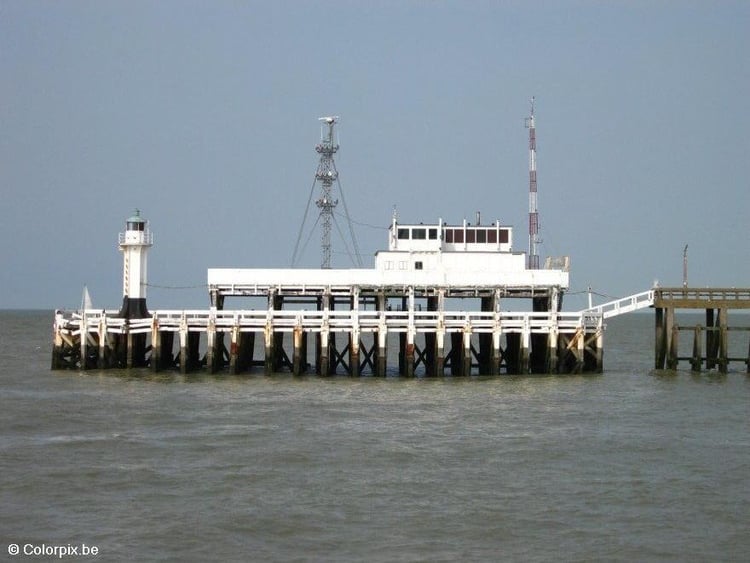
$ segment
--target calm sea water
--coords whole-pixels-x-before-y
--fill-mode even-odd
[[[0,317],[0,553],[11,560],[27,560],[22,551],[44,545],[98,547],[98,561],[699,561],[749,561],[750,553],[750,379],[739,363],[727,377],[712,373],[653,373],[653,316],[633,315],[608,322],[604,376],[403,379],[231,376],[160,374],[145,372],[50,372],[52,312],[5,312]],[[14,544],[23,555],[7,555]]]

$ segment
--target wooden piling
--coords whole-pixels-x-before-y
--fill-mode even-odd
[[[303,355],[303,333],[301,325],[294,326],[293,335],[293,367],[292,369],[293,375],[298,376],[304,372],[306,360]]]
[[[240,339],[241,331],[236,318],[230,334],[229,365],[229,372],[234,375],[239,374],[241,370],[239,359],[240,343]]]
[[[470,325],[464,328],[462,344],[463,344],[461,359],[461,375],[466,376],[471,375],[472,360],[471,341],[472,331]]]
[[[559,331],[557,323],[556,321],[551,328],[548,336],[547,373],[558,373],[558,349]]]
[[[492,373],[493,341],[493,334],[490,332],[484,332],[478,334],[479,346],[479,375],[488,375]],[[486,296],[481,298],[481,311],[494,314],[496,306],[494,293],[492,296]]]
[[[330,357],[329,334],[329,330],[327,326],[324,326],[320,333],[319,341],[318,362],[318,366],[317,371],[320,375],[325,376],[330,375]]]
[[[665,317],[665,309],[658,306],[655,310],[655,369],[664,369],[666,358],[666,340]]]
[[[153,372],[159,372],[162,368],[162,335],[159,329],[159,323],[158,319],[155,315],[152,319],[151,338],[151,348],[150,367]]]
[[[273,328],[273,324],[269,321],[266,326],[264,332],[265,354],[264,370],[266,375],[270,375],[274,372],[275,362],[275,358],[274,347],[275,341]]]
[[[719,309],[718,317],[719,331],[719,340],[718,349],[719,347],[718,362],[719,372],[725,374],[728,372],[728,322],[727,316],[728,312],[726,308],[723,307]]]
[[[521,333],[519,357],[519,374],[526,374],[530,373],[530,330],[528,326],[524,326]]]
[[[668,340],[669,346],[667,364],[667,369],[673,370],[677,369],[678,361],[679,337],[679,328],[677,324],[672,324],[670,333],[671,335]]]
[[[718,341],[716,333],[715,312],[713,308],[706,308],[706,369],[711,370],[716,366],[718,353]]]
[[[703,340],[702,327],[699,323],[694,329],[693,348],[691,363],[691,369],[695,372],[700,372],[702,364],[702,344]]]

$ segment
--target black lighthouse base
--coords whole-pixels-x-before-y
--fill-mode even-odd
[[[118,317],[128,319],[132,319],[147,318],[151,316],[147,309],[145,298],[131,298],[127,296],[124,296],[122,306],[118,314]]]

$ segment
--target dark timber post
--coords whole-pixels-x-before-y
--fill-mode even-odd
[[[655,310],[655,369],[659,370],[665,367],[666,352],[665,321],[664,308],[658,307]]]
[[[728,310],[723,307],[719,309],[718,319],[719,329],[719,371],[724,374],[728,372],[728,327],[727,316]]]
[[[666,311],[666,319],[665,330],[666,338],[667,360],[667,369],[676,369],[677,365],[677,331],[675,330],[674,317],[674,307],[668,307]]]
[[[718,350],[716,344],[718,340],[716,332],[715,313],[713,308],[706,309],[706,369],[709,370],[713,369],[716,365],[716,361]]]
[[[691,362],[691,367],[692,371],[697,372],[701,372],[702,358],[702,328],[700,324],[697,324],[694,330],[693,351]]]

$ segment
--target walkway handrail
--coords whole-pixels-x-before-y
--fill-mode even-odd
[[[581,313],[590,313],[603,315],[603,318],[606,319],[638,310],[654,306],[655,290],[651,289],[643,292],[611,301],[597,306],[582,310]]]

